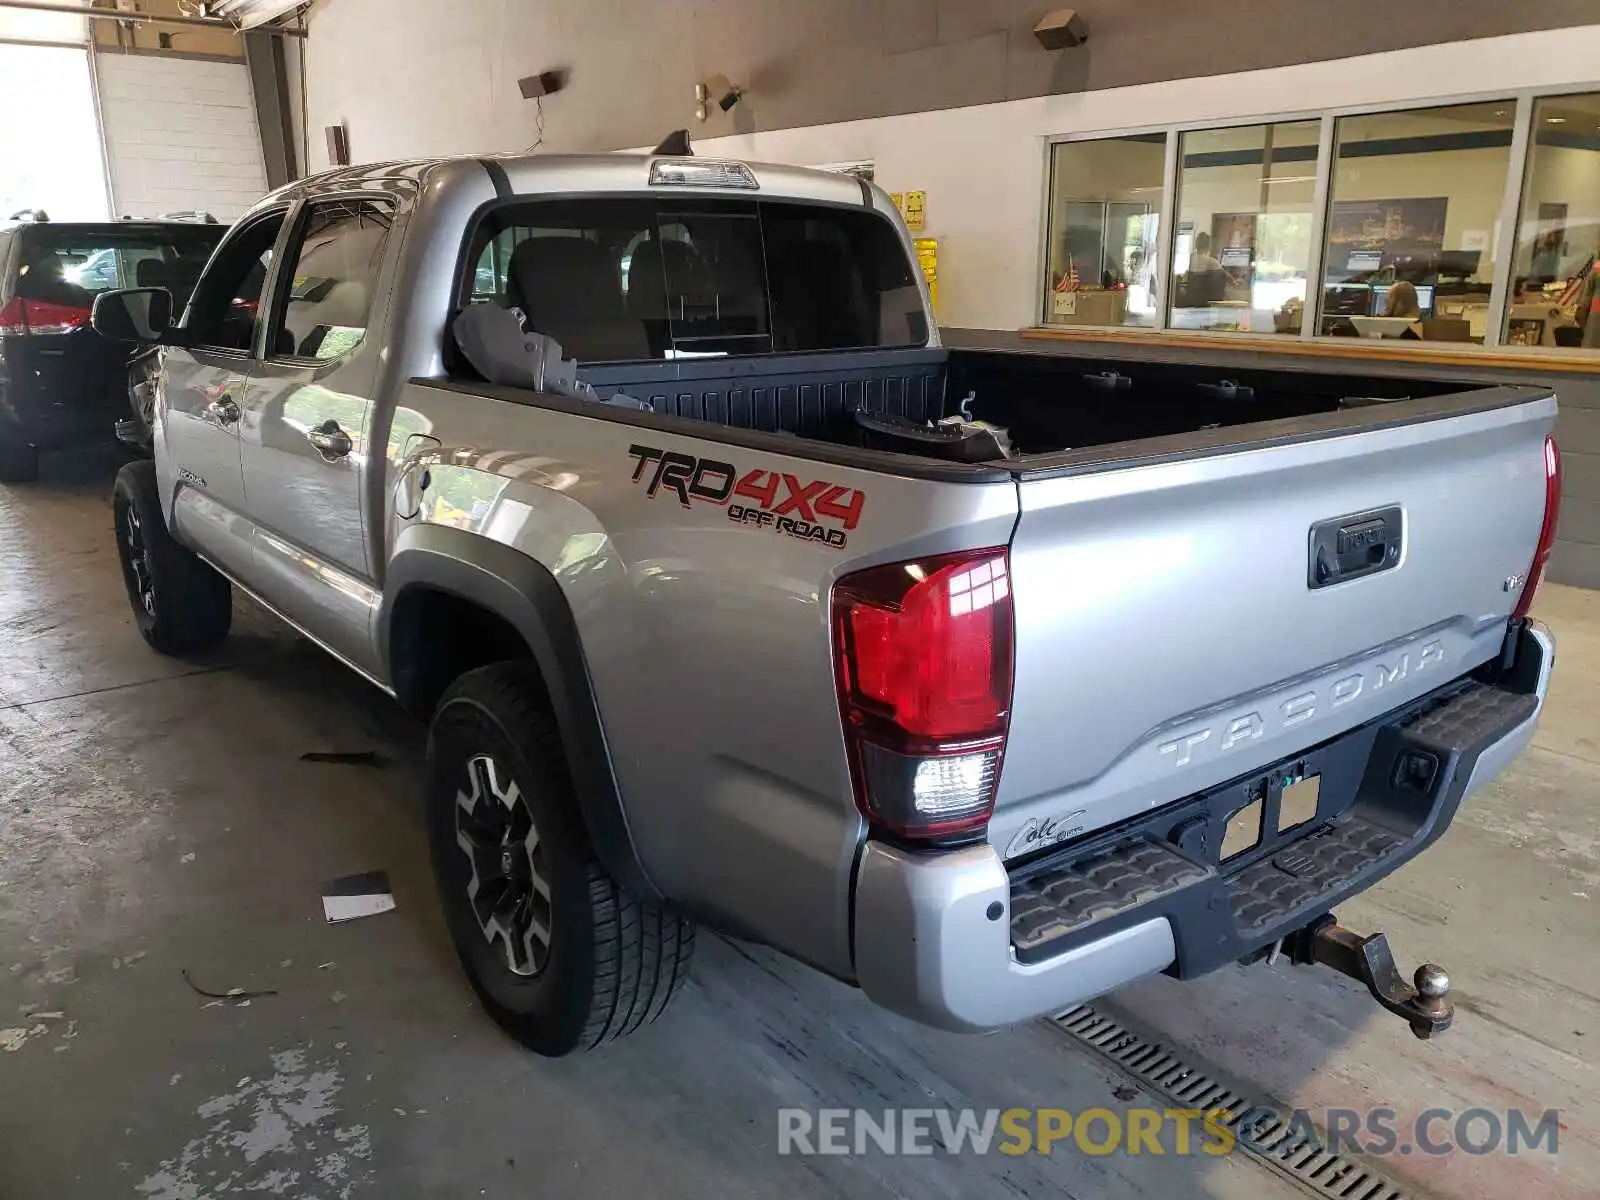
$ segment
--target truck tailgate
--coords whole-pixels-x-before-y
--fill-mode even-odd
[[[1160,446],[1106,447],[1019,470],[1020,517],[1011,548],[1016,628],[1014,706],[990,840],[1008,860],[1105,826],[1285,759],[1448,682],[1495,655],[1539,539],[1545,499],[1544,440],[1553,428],[1557,404],[1548,390],[1497,389],[1217,431],[1212,445],[1164,454]]]

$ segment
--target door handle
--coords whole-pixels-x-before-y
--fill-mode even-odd
[[[349,455],[353,448],[353,442],[349,434],[340,427],[336,420],[330,419],[319,426],[313,428],[307,432],[307,438],[319,452],[325,461],[332,462],[342,459]]]
[[[205,407],[205,413],[220,425],[227,425],[235,423],[240,419],[240,411],[237,404],[231,396],[223,395]]]

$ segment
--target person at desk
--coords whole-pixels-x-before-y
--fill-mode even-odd
[[[1417,291],[1415,285],[1409,281],[1401,280],[1393,284],[1389,290],[1383,316],[1389,318],[1408,318],[1413,322],[1398,335],[1401,339],[1422,340],[1420,325],[1423,316]]]
[[[1211,254],[1212,239],[1209,233],[1202,231],[1196,235],[1186,274],[1183,279],[1182,302],[1184,306],[1199,307],[1221,300],[1225,294],[1226,278],[1219,260]]]
[[[1188,269],[1193,274],[1221,271],[1221,262],[1211,254],[1212,239],[1209,233],[1201,231],[1196,235]]]

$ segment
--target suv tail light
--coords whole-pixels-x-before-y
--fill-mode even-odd
[[[1525,618],[1530,610],[1554,545],[1560,513],[1563,469],[1560,451],[1553,436],[1546,436],[1544,447],[1546,487],[1544,516],[1537,548],[1519,599],[1512,615],[1513,620]]]
[[[832,612],[837,685],[856,803],[871,824],[908,839],[939,839],[983,828],[992,815],[1004,751],[1012,693],[1013,608],[1005,547],[932,557],[868,569],[843,577],[832,589]]]
[[[70,332],[88,325],[92,310],[75,306],[24,298],[19,296],[0,309],[0,336],[24,336],[30,334],[58,334]]]

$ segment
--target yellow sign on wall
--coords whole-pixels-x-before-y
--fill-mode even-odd
[[[916,238],[913,243],[920,268],[927,282],[931,304],[937,318],[938,296],[937,262],[938,258],[938,240],[933,238]]]
[[[926,195],[924,191],[912,191],[905,194],[903,213],[908,228],[913,232],[921,232],[926,228],[925,213],[925,205]]]
[[[926,226],[925,211],[926,192],[922,191],[903,192],[890,192],[890,198],[903,217],[909,230],[914,233],[924,232]]]

